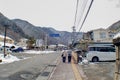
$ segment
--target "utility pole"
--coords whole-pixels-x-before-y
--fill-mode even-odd
[[[47,38],[47,33],[45,36],[45,51],[47,48],[47,41],[48,43]]]
[[[72,36],[72,42],[73,44],[76,40],[76,30],[74,25],[72,28],[73,29]]]
[[[6,55],[6,50],[5,48],[6,44],[5,46],[6,40],[6,35],[7,27],[5,27],[5,31],[4,38],[4,58]]]
[[[4,58],[7,54],[6,53],[6,39],[7,29],[8,25],[4,25]]]
[[[118,34],[117,33],[117,37],[113,39],[113,44],[115,45],[116,49],[116,58],[115,71],[115,75],[114,80],[120,80],[120,41],[119,43],[120,39]]]

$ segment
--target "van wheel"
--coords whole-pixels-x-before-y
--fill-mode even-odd
[[[99,58],[97,57],[93,57],[92,60],[92,62],[99,62]]]

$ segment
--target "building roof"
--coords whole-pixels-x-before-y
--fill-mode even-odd
[[[11,39],[12,40],[10,37],[6,36],[6,39]],[[4,38],[4,36],[2,35],[0,35],[1,38]]]
[[[101,31],[102,30],[106,31],[106,29],[102,28],[98,28],[100,29],[95,29],[88,32],[98,31]]]

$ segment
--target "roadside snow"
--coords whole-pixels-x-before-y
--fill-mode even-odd
[[[46,54],[50,53],[54,53],[56,51],[40,51],[30,50],[26,50],[28,51],[24,51],[24,53],[33,54],[39,54],[48,53]]]
[[[2,62],[0,62],[0,64],[10,63],[16,61],[23,60],[18,58],[17,57],[10,54],[8,55],[4,58],[4,54],[0,54],[0,60],[1,58]],[[33,54],[45,54],[46,52],[46,54],[50,53],[54,53],[56,51],[38,51],[32,50],[28,50],[22,53]],[[21,52],[20,54],[22,54]],[[24,59],[26,59],[25,57]]]
[[[2,63],[1,61],[0,64],[10,63],[16,61],[18,61],[21,60],[16,57],[11,55],[12,54],[7,55],[4,59],[4,55],[2,54],[0,54],[0,59],[2,59]]]

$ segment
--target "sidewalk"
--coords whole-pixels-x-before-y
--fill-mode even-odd
[[[66,60],[66,63],[63,63],[61,57],[60,60],[57,66],[56,67],[48,80],[82,80],[82,79],[79,72],[78,68],[78,64],[73,63],[75,62],[75,60],[74,58],[72,58],[72,62],[70,63],[69,64]],[[74,52],[73,55],[74,57]]]

